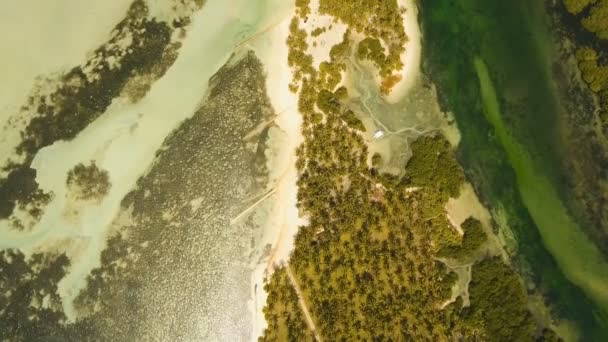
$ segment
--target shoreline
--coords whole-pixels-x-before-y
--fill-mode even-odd
[[[391,89],[390,93],[385,96],[385,100],[391,104],[396,103],[404,97],[414,85],[420,74],[421,55],[422,43],[421,45],[422,36],[418,20],[418,8],[414,0],[397,0],[399,7],[405,9],[405,11],[402,16],[404,30],[408,40],[405,46],[405,50],[401,55],[401,59],[403,66],[399,72],[401,78]],[[379,88],[382,81],[378,76],[377,81]]]
[[[298,95],[291,92],[288,88],[292,78],[292,71],[287,62],[288,50],[286,40],[289,34],[289,25],[293,11],[293,5],[287,16],[266,33],[260,41],[253,44],[253,48],[266,70],[266,81],[267,95],[277,115],[274,121],[276,126],[270,129],[277,129],[282,138],[277,141],[270,141],[266,154],[275,153],[275,160],[269,160],[273,164],[269,165],[270,191],[274,191],[264,229],[261,245],[271,245],[270,254],[263,257],[255,266],[252,275],[252,302],[249,306],[253,320],[251,340],[256,342],[258,337],[262,336],[267,325],[263,312],[267,297],[264,287],[265,279],[271,275],[274,270],[274,265],[286,263],[293,248],[295,236],[300,225],[305,225],[306,221],[300,217],[296,206],[297,200],[297,171],[295,166],[296,148],[304,141],[301,132],[301,116],[297,109]]]

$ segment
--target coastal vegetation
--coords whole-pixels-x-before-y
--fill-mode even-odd
[[[530,341],[535,332],[536,328],[532,322],[532,317],[526,306],[527,302],[525,294],[514,271],[506,265],[498,258],[488,258],[480,262],[473,267],[473,276],[469,288],[471,307],[463,310],[463,317],[469,326],[492,333],[483,336],[479,336],[481,340],[490,341]],[[546,336],[542,335],[537,339],[543,341]]]
[[[284,269],[289,267],[294,275],[320,335],[335,341],[370,340],[421,340],[444,341],[457,339],[498,341],[511,340],[533,340],[542,327],[532,317],[526,306],[526,293],[516,273],[499,258],[485,256],[478,252],[487,238],[480,222],[470,217],[463,225],[465,235],[461,237],[446,217],[445,206],[450,197],[457,197],[465,177],[447,140],[438,133],[424,134],[411,143],[412,156],[407,164],[402,178],[379,173],[376,167],[383,162],[379,154],[372,156],[372,167],[368,167],[368,150],[360,131],[358,113],[348,106],[348,91],[344,88],[334,89],[340,82],[327,82],[332,65],[346,71],[344,56],[349,56],[356,47],[365,58],[376,58],[372,49],[378,49],[379,40],[368,39],[363,48],[349,42],[349,36],[331,49],[329,63],[318,70],[312,66],[312,57],[306,53],[306,33],[298,27],[309,11],[300,7],[290,25],[289,59],[294,75],[291,88],[298,91],[298,108],[303,119],[302,130],[304,141],[297,151],[298,187],[297,204],[300,211],[309,218],[309,224],[300,228],[295,239],[295,246],[288,265],[279,267],[267,282],[268,306],[265,311],[269,326],[261,340],[280,341],[280,336],[311,336],[300,331],[304,325],[302,315],[293,312],[298,309],[294,289],[290,287]],[[359,20],[352,13],[386,15],[384,6],[396,5],[395,1],[379,3],[359,2],[345,9],[331,1],[321,1],[323,11],[334,15],[350,25],[350,29],[386,37],[399,37],[399,32],[378,31],[370,27],[376,19]],[[466,306],[460,295],[451,303],[453,288],[459,276],[445,263],[438,259],[442,257],[458,260],[475,256],[478,262],[473,265],[470,305]]]
[[[569,12],[573,14],[578,14],[591,4],[595,3],[598,0],[563,0],[564,4]]]
[[[298,297],[288,278],[286,267],[280,267],[274,271],[271,281],[263,286],[268,294],[267,303],[264,309],[264,314],[268,323],[268,327],[266,330],[266,335],[259,338],[259,342],[266,341],[314,341],[314,336],[306,325],[305,319],[298,303]]]
[[[428,188],[436,188],[443,197],[439,200],[446,201],[450,197],[458,197],[460,186],[464,180],[464,176],[458,163],[452,156],[449,143],[441,136],[437,135],[417,140],[412,144],[412,151],[417,151],[420,153],[414,153],[410,160],[408,161],[405,179],[413,185]]]
[[[601,39],[608,39],[608,0],[562,0],[566,9],[570,14],[578,16],[581,24],[584,29],[594,34]]]
[[[384,85],[381,89],[384,94],[389,93],[396,80],[400,77],[399,73],[403,66],[401,55],[405,50],[405,44],[408,39],[404,31],[402,15],[403,9],[399,8],[397,0],[391,0],[378,2],[361,0],[355,1],[346,6],[342,0],[319,0],[319,13],[330,15],[346,24],[354,31],[366,36],[359,44],[358,57],[372,60],[377,68]]]
[[[588,47],[582,47],[577,51],[576,55],[583,78],[589,86],[591,90],[602,95],[602,97],[608,97],[608,66],[599,64],[599,57],[597,51]]]
[[[437,252],[438,256],[460,260],[466,259],[474,256],[479,249],[487,240],[487,236],[480,221],[474,218],[470,217],[462,223],[461,227],[464,232],[460,245],[450,245],[443,248]]]
[[[582,23],[583,27],[589,31],[594,33],[598,38],[603,39],[608,39],[608,0],[598,0],[590,9],[587,16],[582,19]]]
[[[361,41],[358,45],[357,55],[359,59],[366,59],[370,60],[375,63],[376,67],[381,69],[385,62],[387,57],[384,52],[384,49],[379,40],[371,37],[367,37]]]

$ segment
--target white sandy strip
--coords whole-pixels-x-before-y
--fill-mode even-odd
[[[386,97],[387,102],[392,103],[398,102],[415,84],[420,74],[421,52],[421,33],[418,21],[418,11],[415,0],[397,0],[400,7],[404,7],[406,11],[403,15],[403,25],[408,40],[405,46],[405,50],[400,57],[403,64],[401,72],[402,79],[393,87],[391,92]]]
[[[471,184],[467,182],[461,188],[459,198],[450,198],[445,207],[448,219],[453,226],[458,230],[462,236],[463,233],[461,225],[467,218],[472,217],[477,219],[482,223],[484,227],[490,227],[491,221],[491,216],[487,209],[481,204]]]
[[[263,289],[264,279],[272,273],[274,264],[278,264],[287,261],[293,248],[295,236],[299,226],[307,224],[306,220],[300,218],[296,205],[297,199],[297,171],[295,167],[295,148],[304,141],[301,132],[301,117],[297,109],[297,95],[289,91],[288,86],[292,78],[292,72],[287,63],[288,51],[286,41],[289,34],[289,25],[293,11],[292,7],[281,13],[283,20],[276,26],[262,37],[256,40],[254,47],[258,56],[266,67],[267,76],[266,81],[268,95],[274,108],[279,114],[275,121],[281,131],[271,131],[270,146],[268,151],[270,175],[271,180],[276,180],[275,193],[272,199],[271,209],[268,214],[269,220],[264,236],[264,240],[272,245],[271,255],[263,262],[257,266],[252,277],[254,302],[254,325],[252,333],[252,339],[257,341],[257,337],[262,335],[267,325],[264,318],[262,310],[266,303],[267,295]]]
[[[505,247],[505,242],[501,241],[501,237],[496,235],[493,231],[492,224],[492,216],[488,210],[480,201],[474,189],[470,183],[466,182],[462,186],[460,190],[460,194],[458,198],[450,198],[445,207],[447,217],[451,224],[462,235],[464,232],[461,227],[462,224],[467,218],[472,217],[480,221],[488,238],[489,243],[487,244],[488,252],[494,255],[500,255],[505,262],[510,262]],[[505,229],[500,230],[502,235]]]

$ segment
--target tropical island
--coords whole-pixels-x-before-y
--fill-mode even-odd
[[[405,168],[398,174],[383,172],[384,161],[381,154],[369,154],[365,116],[352,107],[349,81],[354,71],[353,58],[363,64],[369,62],[382,79],[377,85],[386,96],[403,65],[398,57],[407,49],[408,38],[404,33],[401,14],[414,8],[402,8],[397,0],[371,5],[367,1],[344,6],[329,0],[316,1],[298,1],[288,40],[290,66],[294,74],[290,89],[298,94],[298,110],[302,117],[303,142],[297,150],[298,190],[297,208],[309,223],[298,230],[293,251],[288,262],[277,266],[264,288],[269,294],[264,312],[269,325],[260,341],[341,340],[430,340],[477,339],[494,341],[558,340],[548,321],[540,319],[529,311],[524,283],[495,243],[493,227],[484,225],[476,217],[469,217],[457,227],[451,223],[446,208],[449,199],[458,197],[467,179],[454,154],[454,148],[439,131],[422,134],[410,142],[411,156]],[[308,53],[311,32],[313,37],[331,34],[332,26],[347,25],[340,42],[328,47],[328,59],[317,64],[319,56]],[[315,15],[330,15],[335,22],[329,27],[309,27]]]

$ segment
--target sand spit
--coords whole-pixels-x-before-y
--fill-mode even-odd
[[[395,103],[402,99],[415,84],[420,74],[421,54],[421,50],[422,46],[421,41],[422,37],[418,20],[418,9],[415,0],[397,0],[400,7],[406,9],[402,16],[404,29],[409,41],[406,43],[405,50],[400,57],[404,67],[400,71],[402,79],[394,85],[391,91],[385,98],[388,103]],[[377,85],[381,84],[380,78]]]
[[[263,237],[264,242],[271,245],[270,254],[257,265],[252,276],[253,288],[253,322],[252,341],[263,334],[266,324],[262,310],[265,305],[267,295],[263,289],[264,279],[272,274],[274,264],[286,263],[293,248],[294,240],[299,226],[306,224],[305,220],[300,217],[296,206],[297,198],[297,171],[295,167],[296,147],[304,141],[300,131],[301,117],[297,109],[297,95],[289,91],[288,86],[291,81],[292,73],[287,63],[287,49],[286,40],[289,33],[289,24],[293,8],[285,14],[283,20],[271,30],[267,32],[263,38],[256,41],[253,47],[266,68],[267,73],[266,84],[268,95],[277,114],[275,121],[276,127],[271,128],[267,155],[274,155],[269,159],[270,185],[274,189],[274,193],[270,200],[271,206]]]

